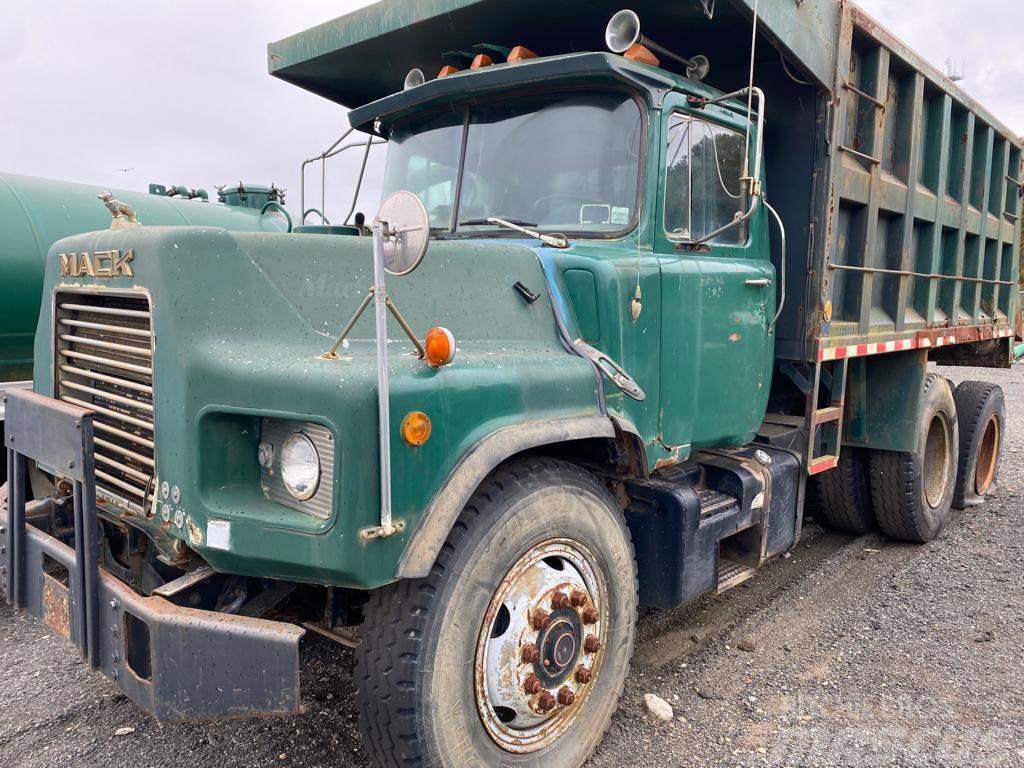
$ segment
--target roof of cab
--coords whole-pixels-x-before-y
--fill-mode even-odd
[[[514,64],[498,64],[475,70],[467,70],[432,80],[408,90],[400,90],[349,112],[350,123],[353,127],[369,132],[377,119],[395,120],[438,103],[448,104],[454,101],[506,92],[512,87],[544,87],[548,85],[618,87],[643,93],[652,106],[659,107],[664,94],[675,89],[706,98],[720,95],[718,90],[659,68],[643,64],[610,53],[578,53],[533,59]],[[732,101],[722,105],[734,109],[745,109],[745,105]]]
[[[673,48],[676,32],[684,31],[700,40],[714,33],[734,42],[749,34],[749,16],[754,0],[719,1],[712,25],[699,2],[652,0],[572,0],[414,0],[384,0],[268,45],[269,73],[349,108],[362,106],[401,89],[408,70],[418,66],[432,80],[444,63],[444,52],[471,50],[474,45],[484,43],[510,47],[521,44],[545,58],[578,51],[605,51],[604,29],[609,18],[626,4],[635,9],[659,42]],[[803,0],[803,5],[761,3],[761,25],[792,45],[796,55],[819,80],[827,81],[834,69],[834,52],[829,45],[836,26],[836,0]]]

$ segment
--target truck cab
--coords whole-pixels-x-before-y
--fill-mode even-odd
[[[730,226],[751,207],[742,178],[757,141],[755,115],[749,120],[746,102],[732,100],[704,106],[723,93],[657,67],[606,53],[584,53],[529,59],[448,75],[354,110],[351,124],[389,139],[384,196],[404,188],[419,195],[427,208],[433,239],[446,242],[503,241],[532,248],[545,267],[546,288],[562,312],[570,341],[580,339],[608,355],[643,384],[646,397],[639,401],[617,391],[606,391],[606,404],[628,430],[641,437],[649,464],[683,460],[701,447],[748,444],[764,417],[773,352],[769,325],[775,313],[775,276],[769,251],[767,210],[755,210],[750,219]],[[570,247],[557,250],[487,220],[494,217],[568,238]]]

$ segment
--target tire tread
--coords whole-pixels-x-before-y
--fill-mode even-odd
[[[816,475],[811,479],[814,485],[814,516],[828,528],[859,534],[868,533],[877,527],[865,464],[868,459],[861,449],[847,447],[841,452],[839,462],[835,469]]]
[[[882,450],[871,451],[870,462],[870,485],[875,517],[882,532],[891,538],[910,542],[927,543],[932,537],[918,512],[917,483],[914,453]],[[939,385],[949,387],[948,381],[938,373],[927,374],[922,392],[922,399],[926,398],[932,387]]]
[[[357,687],[356,699],[360,725],[367,739],[369,751],[382,768],[428,768],[428,758],[420,738],[416,698],[417,674],[424,642],[424,632],[443,585],[453,572],[453,565],[474,524],[483,516],[483,512],[503,496],[524,493],[538,484],[563,482],[569,474],[599,489],[614,504],[608,491],[588,472],[574,464],[544,457],[531,456],[499,468],[473,495],[453,527],[428,576],[422,579],[404,580],[374,591],[364,607],[365,620],[361,630],[362,641],[356,652],[355,680]],[[631,553],[633,543],[620,513],[617,518]],[[637,578],[634,570],[632,589],[634,594],[632,623],[636,621]],[[622,696],[626,674],[614,695],[616,701]]]
[[[953,506],[959,509],[966,508],[970,496],[974,494],[973,488],[968,492],[969,475],[973,456],[977,449],[977,442],[981,436],[978,432],[982,427],[981,418],[991,400],[998,394],[1000,404],[1005,402],[1001,387],[988,382],[971,380],[962,382],[954,391],[954,398],[957,408],[957,415],[960,438],[960,454],[958,458],[956,487],[954,493]],[[1004,418],[1001,427],[1006,428]]]

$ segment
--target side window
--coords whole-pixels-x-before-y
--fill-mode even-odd
[[[664,222],[666,232],[670,237],[686,240],[696,240],[732,221],[736,214],[745,210],[748,203],[740,191],[745,137],[743,133],[676,112],[670,117],[667,153]],[[743,244],[747,238],[747,227],[746,223],[719,234],[713,242],[721,244]]]

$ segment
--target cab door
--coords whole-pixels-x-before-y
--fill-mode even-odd
[[[718,107],[692,108],[681,93],[668,96],[662,112],[662,152],[659,207],[653,242],[662,272],[660,390],[660,435],[662,444],[684,458],[688,449],[748,443],[764,417],[771,377],[774,340],[768,333],[768,323],[775,311],[775,274],[770,257],[767,224],[762,208],[749,220],[722,233],[705,245],[696,242],[734,219],[737,212],[746,211],[751,201],[740,193],[747,120]]]

